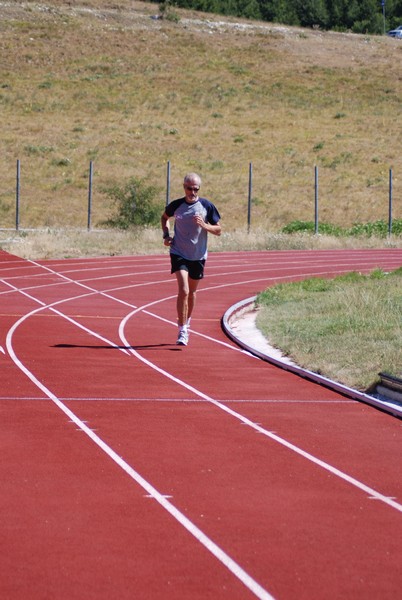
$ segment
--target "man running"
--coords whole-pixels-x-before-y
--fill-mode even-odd
[[[208,233],[215,235],[221,235],[220,215],[213,203],[206,199],[198,196],[201,185],[201,177],[195,173],[190,173],[185,176],[183,185],[185,196],[169,203],[161,217],[164,245],[170,247],[171,273],[176,275],[178,285],[177,306],[178,332],[177,345],[188,345],[190,321],[195,304],[197,287],[204,274],[204,268],[207,256],[207,243]],[[174,218],[174,235],[170,236],[169,223],[169,218]]]

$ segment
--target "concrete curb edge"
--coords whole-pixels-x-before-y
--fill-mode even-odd
[[[365,393],[353,389],[331,380],[321,375],[283,361],[277,358],[272,357],[239,339],[231,327],[231,323],[235,319],[239,319],[242,315],[254,310],[256,296],[253,296],[237,303],[228,308],[222,318],[222,327],[227,336],[235,342],[236,344],[260,359],[307,379],[331,389],[345,396],[370,405],[399,418],[402,418],[402,405],[393,403],[392,401],[378,399]]]

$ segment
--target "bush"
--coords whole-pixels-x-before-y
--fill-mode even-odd
[[[378,237],[385,238],[388,234],[389,227],[388,223],[382,220],[379,220],[374,222],[365,224],[355,224],[348,232],[349,235],[355,236]],[[402,232],[402,220],[396,220],[392,222],[391,233],[395,235],[400,235]]]
[[[293,233],[315,233],[315,223],[310,221],[293,221],[287,225],[282,229],[282,233],[292,234]],[[318,228],[318,233],[328,235],[338,236],[345,235],[345,233],[342,228],[326,223],[319,223]]]
[[[121,229],[127,229],[132,226],[149,225],[156,225],[160,223],[160,217],[163,211],[163,207],[162,203],[155,200],[156,196],[160,194],[160,190],[154,186],[147,186],[143,180],[133,177],[124,186],[114,185],[103,189],[103,193],[107,194],[112,200],[117,207],[117,212],[116,216],[111,218],[104,224]]]
[[[175,4],[172,0],[164,0],[159,3],[159,10],[161,18],[165,19],[172,22],[178,23],[181,20],[178,14],[173,8]]]
[[[378,237],[383,238],[387,236],[389,227],[388,223],[382,220],[366,223],[357,223],[348,229],[326,223],[320,223],[318,226],[318,233],[338,237],[342,236],[363,237]],[[282,233],[290,234],[297,233],[315,233],[315,223],[308,221],[293,221],[287,225],[282,229]],[[391,233],[395,235],[402,235],[402,220],[394,220],[392,223]]]

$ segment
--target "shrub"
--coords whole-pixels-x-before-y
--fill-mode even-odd
[[[171,0],[163,0],[159,5],[159,10],[161,18],[173,22],[177,23],[180,21],[180,17],[174,9],[175,3]]]
[[[348,232],[348,234],[354,236],[378,237],[385,238],[388,234],[389,227],[388,223],[382,220],[377,221],[364,224],[355,224]],[[392,224],[391,233],[399,236],[402,232],[402,220],[395,220]]]
[[[287,225],[282,229],[282,233],[290,234],[295,233],[315,233],[315,223],[311,221],[293,221]],[[325,223],[319,223],[318,228],[318,233],[322,234],[331,235],[338,237],[345,234],[343,229],[337,226],[331,224]]]
[[[117,210],[117,215],[106,221],[106,225],[122,229],[127,229],[132,226],[147,225],[157,225],[160,221],[160,217],[163,211],[163,205],[155,200],[156,196],[160,193],[160,190],[154,186],[147,186],[143,180],[133,177],[124,185],[120,186],[116,184],[102,190],[106,195],[110,197],[116,206]]]
[[[383,238],[387,236],[389,232],[389,224],[383,220],[378,221],[366,223],[357,223],[348,229],[326,223],[319,223],[318,228],[318,233],[337,237],[344,236],[378,237]],[[285,226],[281,231],[286,234],[301,233],[315,233],[315,223],[310,221],[298,221],[296,220]],[[395,235],[402,235],[402,219],[392,221],[391,233]]]

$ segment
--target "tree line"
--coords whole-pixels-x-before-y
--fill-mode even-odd
[[[402,24],[402,0],[164,0],[158,4],[165,9],[176,7],[200,11],[247,18],[290,25],[340,31],[351,31],[355,33],[378,34]]]

